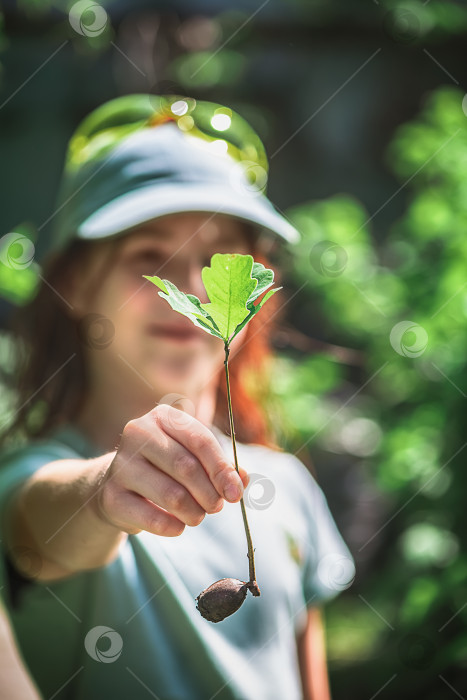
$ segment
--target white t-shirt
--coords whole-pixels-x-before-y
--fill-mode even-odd
[[[163,538],[145,532],[127,537],[116,560],[110,565],[54,583],[28,583],[14,596],[2,551],[2,591],[25,661],[45,697],[91,700],[103,698],[145,700],[152,695],[160,700],[273,700],[280,698],[298,700],[302,697],[295,639],[306,622],[307,609],[331,599],[350,586],[355,574],[354,561],[335,524],[323,492],[301,461],[291,454],[260,446],[237,443],[238,463],[250,473],[250,484],[244,496],[255,552],[256,574],[262,596],[255,598],[249,594],[239,611],[217,624],[203,619],[196,608],[195,596],[217,580],[230,577],[248,581],[247,546],[239,504],[225,503],[219,514],[207,515],[200,525],[186,528],[179,538]],[[98,456],[98,451],[72,425],[59,429],[49,438],[0,455],[0,509],[4,507],[14,489],[38,468],[55,459]],[[229,460],[233,461],[231,438],[216,428],[212,429]]]

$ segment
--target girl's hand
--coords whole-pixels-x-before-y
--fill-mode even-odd
[[[98,512],[106,522],[130,534],[135,534],[143,530],[162,536],[179,536],[184,530],[186,525],[193,526],[199,525],[207,513],[212,514],[221,510],[225,499],[231,502],[239,501],[248,482],[248,474],[240,468],[241,480],[233,463],[229,463],[213,433],[197,419],[169,405],[161,404],[145,415],[126,424],[115,456],[99,485],[98,494]]]

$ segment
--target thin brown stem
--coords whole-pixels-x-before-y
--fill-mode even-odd
[[[254,556],[254,551],[246,511],[243,496],[240,501],[241,508],[248,549],[249,569],[249,581],[248,586],[252,594],[256,596],[260,596],[260,591],[256,580]],[[230,390],[230,386],[228,364],[228,360],[230,349],[226,341],[224,344],[225,354],[225,358],[224,362],[225,368],[230,424],[235,466],[237,473],[239,473],[233,416]]]

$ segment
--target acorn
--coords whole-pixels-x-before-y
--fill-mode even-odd
[[[202,616],[209,621],[214,622],[220,622],[237,611],[244,602],[249,586],[249,584],[238,579],[224,578],[214,583],[200,593],[197,597],[197,608]]]

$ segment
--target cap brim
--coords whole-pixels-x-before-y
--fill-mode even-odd
[[[228,187],[212,185],[200,185],[189,182],[169,185],[149,184],[120,196],[102,207],[80,224],[77,231],[78,237],[86,239],[100,239],[116,235],[153,219],[171,214],[187,212],[207,212],[229,215],[247,221],[279,236],[290,243],[297,243],[301,238],[299,233],[284,217],[279,214],[268,199],[260,193],[237,193]]]

